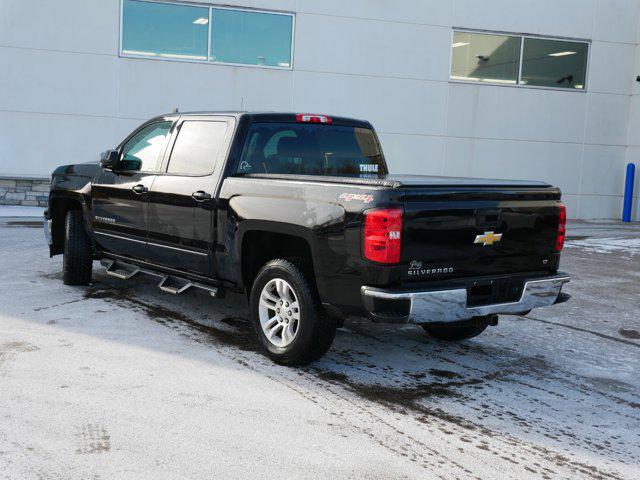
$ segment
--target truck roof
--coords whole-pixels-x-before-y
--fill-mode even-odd
[[[302,114],[309,114],[309,112],[276,112],[254,111],[201,111],[179,112],[162,115],[156,117],[150,121],[163,118],[187,117],[210,116],[220,115],[237,117],[235,118],[245,117],[254,122],[271,122],[294,123],[297,121],[296,115]],[[367,128],[373,128],[369,121],[347,117],[337,116],[323,113],[315,114],[311,115],[321,115],[331,118],[332,124],[342,126],[353,126]]]

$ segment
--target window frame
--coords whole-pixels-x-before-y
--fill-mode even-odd
[[[289,71],[293,70],[295,54],[294,55],[296,23],[296,16],[295,12],[276,10],[269,10],[247,7],[236,7],[223,4],[207,3],[197,3],[186,1],[164,0],[134,0],[140,2],[190,6],[204,8],[208,9],[207,52],[207,59],[205,60],[182,58],[176,58],[124,53],[123,37],[124,33],[123,25],[124,21],[124,4],[125,0],[120,0],[119,41],[118,56],[122,58],[128,58],[163,61],[194,63],[214,65],[281,70]],[[211,59],[211,37],[212,17],[213,9],[218,9],[240,11],[255,13],[273,14],[291,17],[292,24],[290,50],[290,63],[289,67],[273,65],[259,65],[213,61]]]
[[[499,31],[479,30],[453,27],[451,32],[450,47],[449,70],[449,82],[472,85],[484,85],[514,88],[520,88],[555,91],[585,93],[588,91],[589,84],[590,64],[592,41],[589,39],[585,39],[529,34]],[[492,35],[518,37],[520,41],[518,76],[515,84],[504,83],[488,81],[477,81],[461,79],[454,79],[451,75],[451,69],[453,65],[454,39],[455,33],[463,33]],[[522,83],[522,74],[524,59],[524,43],[527,38],[532,39],[573,42],[587,45],[587,56],[586,60],[584,88],[580,89],[531,85]]]

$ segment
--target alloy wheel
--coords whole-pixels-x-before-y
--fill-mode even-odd
[[[295,338],[298,331],[300,318],[300,309],[297,296],[289,283],[283,279],[279,278],[275,278],[266,283],[260,295],[259,312],[259,316],[261,327],[266,337],[274,346],[282,348],[287,346],[292,343]]]

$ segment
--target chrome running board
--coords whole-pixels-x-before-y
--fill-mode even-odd
[[[212,298],[222,298],[224,295],[224,290],[218,287],[192,281],[188,279],[173,275],[169,275],[164,273],[146,268],[139,267],[119,260],[103,259],[99,262],[106,268],[105,274],[124,280],[128,280],[141,273],[156,277],[160,277],[159,289],[166,293],[170,293],[175,295],[183,293],[192,288],[198,289],[207,292]]]

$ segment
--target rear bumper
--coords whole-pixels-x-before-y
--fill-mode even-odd
[[[466,288],[428,291],[393,291],[364,286],[361,289],[362,302],[370,318],[377,321],[395,323],[434,324],[450,323],[468,320],[474,317],[496,314],[516,314],[525,312],[534,308],[549,306],[562,301],[566,301],[567,297],[561,295],[562,286],[571,280],[567,274],[560,273],[553,276],[526,280],[519,300],[513,302],[476,306],[468,306],[467,297],[467,292]],[[375,306],[376,300],[389,301],[393,304],[397,302],[399,308],[394,310],[404,312],[400,314],[377,312]]]

